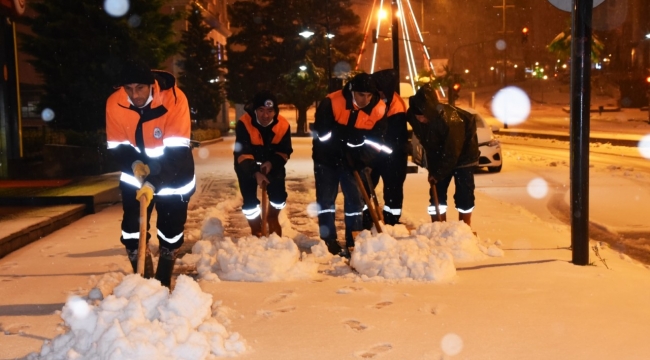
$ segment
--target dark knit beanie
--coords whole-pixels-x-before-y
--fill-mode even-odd
[[[119,87],[128,84],[145,84],[149,85],[154,84],[154,78],[153,74],[150,69],[144,62],[140,60],[131,59],[127,60],[122,68],[119,81]]]
[[[261,107],[273,107],[276,113],[279,113],[279,108],[276,97],[268,91],[262,91],[257,93],[254,97],[252,101],[253,111]]]
[[[359,73],[350,80],[347,85],[349,90],[355,92],[363,92],[372,93],[376,92],[376,87],[374,82],[370,74],[364,73]]]

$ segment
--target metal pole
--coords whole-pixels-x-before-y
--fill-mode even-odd
[[[574,0],[572,14],[571,75],[570,154],[571,230],[572,262],[577,265],[588,265],[589,261],[589,148],[590,124],[590,77],[591,59],[590,55],[592,36],[591,32],[593,0]]]
[[[503,86],[505,87],[507,84],[507,49],[508,45],[506,39],[507,35],[506,30],[506,0],[503,0],[503,6],[502,4],[503,12],[503,41],[505,42],[503,64]],[[507,124],[505,124],[504,128],[507,128]]]
[[[399,42],[398,19],[398,11],[397,0],[391,0],[392,17],[392,21],[391,30],[392,35],[393,55],[393,68],[396,72],[398,87],[397,91],[399,95],[400,72],[399,55]]]
[[[333,92],[332,80],[331,75],[331,44],[329,14],[329,0],[327,0],[326,5],[326,31],[327,57],[327,66],[326,73],[328,85],[328,93]]]

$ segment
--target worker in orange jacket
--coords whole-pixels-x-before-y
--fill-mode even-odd
[[[124,209],[121,238],[134,271],[137,272],[139,233],[139,215],[140,201],[147,202],[147,231],[150,227],[149,221],[154,204],[157,212],[157,234],[160,246],[160,254],[155,276],[163,285],[169,287],[177,250],[184,242],[184,227],[187,216],[188,203],[195,190],[194,164],[190,146],[191,122],[188,104],[185,94],[178,88],[174,76],[166,72],[151,70],[143,61],[129,59],[123,66],[116,91],[108,98],[106,108],[106,129],[108,149],[121,168],[120,187]],[[152,261],[147,247],[144,276],[153,277]]]
[[[362,172],[381,151],[386,124],[385,105],[379,97],[375,84],[369,74],[361,73],[354,76],[343,89],[329,94],[321,102],[316,110],[315,116],[312,158],[314,162],[314,170],[320,238],[325,242],[330,253],[350,258],[350,249],[354,249],[354,239],[357,233],[363,230],[362,213],[364,204],[359,187],[355,180],[354,171]],[[345,232],[346,247],[342,248],[338,243],[335,222],[335,201],[338,194],[339,185],[344,196]]]
[[[269,198],[268,223],[269,234],[274,233],[282,237],[282,230],[279,220],[279,214],[286,205],[287,193],[285,187],[285,180],[286,176],[285,165],[293,151],[290,134],[290,126],[286,119],[279,114],[279,109],[276,97],[268,91],[260,91],[245,107],[246,113],[238,120],[235,130],[236,135],[234,155],[234,165],[243,199],[242,211],[247,219],[253,236],[262,236],[262,225],[260,202],[257,197],[257,187],[266,184]]]

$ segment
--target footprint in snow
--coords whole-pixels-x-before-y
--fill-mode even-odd
[[[288,313],[293,311],[296,310],[296,306],[289,306],[281,308],[274,310],[259,310],[257,311],[257,315],[258,315],[265,318],[270,318],[274,317],[278,314],[283,313]]]
[[[346,286],[338,290],[337,291],[338,294],[348,294],[354,292],[362,291],[365,289],[361,287],[350,286]]]
[[[349,328],[357,332],[360,332],[365,330],[369,327],[368,326],[356,320],[348,320],[343,322],[343,324],[347,326]]]
[[[374,308],[379,309],[381,309],[385,307],[394,304],[390,301],[383,301],[385,302],[381,302],[374,305]]]
[[[385,344],[379,344],[372,347],[368,350],[360,351],[355,353],[355,356],[359,358],[366,359],[371,359],[376,357],[391,350],[392,350],[392,345],[387,343],[383,343]]]
[[[270,297],[265,300],[265,303],[271,304],[275,304],[287,299],[288,298],[294,295],[294,292],[291,290],[286,290],[276,295]]]

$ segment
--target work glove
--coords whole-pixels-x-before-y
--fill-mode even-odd
[[[148,207],[152,200],[154,196],[154,187],[148,182],[146,182],[136,193],[136,199],[140,202],[142,197],[145,197],[144,201],[146,202],[146,206]]]
[[[265,161],[260,167],[260,172],[265,175],[269,174],[272,168],[273,167],[271,162],[269,161]]]
[[[140,183],[143,183],[145,178],[150,174],[150,170],[148,166],[141,161],[137,160],[133,162],[132,167],[133,172],[134,176],[138,179]]]
[[[268,185],[270,182],[267,177],[267,176],[263,174],[260,172],[256,172],[255,175],[256,181],[259,187],[260,185],[260,187],[264,184]]]
[[[428,178],[428,182],[432,185],[436,185],[439,180],[437,177],[431,174],[429,174]]]

